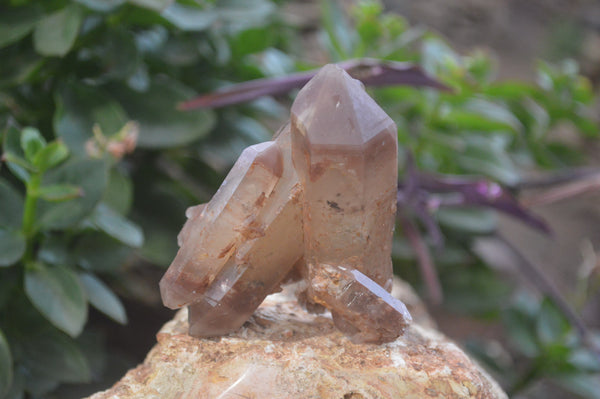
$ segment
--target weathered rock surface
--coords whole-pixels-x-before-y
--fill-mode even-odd
[[[198,339],[188,335],[187,310],[180,310],[173,320],[166,324],[157,335],[158,343],[151,351],[143,364],[130,371],[109,390],[92,395],[91,399],[174,398],[183,399],[190,398],[313,398],[317,399],[384,398],[503,398],[507,397],[492,379],[473,362],[452,342],[436,331],[419,301],[408,286],[395,284],[394,291],[408,306],[416,321],[407,328],[405,334],[394,341],[383,345],[353,344],[335,328],[329,313],[317,315],[305,312],[291,295],[284,293],[270,296],[239,331],[222,337],[211,339]]]

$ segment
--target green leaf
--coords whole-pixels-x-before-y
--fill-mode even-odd
[[[37,309],[55,326],[73,337],[79,336],[87,319],[87,305],[84,291],[76,275],[70,270],[64,267],[58,266],[49,267],[38,262],[33,269],[27,269],[25,275],[25,291],[28,297]]]
[[[5,50],[2,56],[3,61],[0,65],[0,88],[11,88],[19,86],[25,83],[29,83],[35,80],[39,76],[37,74],[44,62],[44,57],[40,56],[32,48],[24,48],[22,49],[13,47]]]
[[[3,152],[2,156],[6,162],[10,171],[22,181],[24,182],[28,181],[30,176],[29,171],[33,169],[33,166],[28,163],[25,159],[25,155],[21,146],[20,140],[21,134],[19,130],[12,126],[10,126],[4,131],[3,148]]]
[[[231,38],[230,43],[231,52],[236,59],[241,58],[249,54],[257,53],[266,49],[275,44],[278,38],[272,35],[272,30],[268,27],[261,28],[254,28],[243,31]]]
[[[565,337],[570,328],[570,324],[563,314],[558,310],[554,304],[547,299],[545,299],[542,304],[538,316],[536,324],[536,331],[542,343],[549,344],[561,342]]]
[[[276,12],[276,7],[271,0],[221,0],[216,3],[217,8],[215,10],[218,15],[218,22],[225,25],[230,34],[234,34],[250,28],[263,26],[267,25],[269,18]]]
[[[49,169],[56,166],[62,162],[68,157],[69,153],[67,146],[63,143],[59,141],[53,141],[45,147],[40,150],[35,156],[32,161],[33,165],[41,172],[44,172]]]
[[[87,294],[88,299],[91,305],[114,320],[121,324],[127,324],[127,318],[124,307],[119,299],[102,281],[91,274],[87,273],[79,273],[79,278]]]
[[[57,389],[61,382],[57,379],[49,376],[41,370],[34,370],[28,369],[24,378],[24,390],[29,393],[35,397],[42,397],[52,391]]]
[[[578,374],[562,375],[558,375],[553,378],[559,385],[576,394],[589,399],[600,399],[600,375],[594,374],[576,373]]]
[[[83,13],[81,8],[76,4],[71,4],[62,9],[44,17],[36,26],[33,37],[35,50],[40,54],[46,56],[63,56],[68,53],[75,42],[83,19]]]
[[[54,389],[58,382],[71,383],[82,383],[89,382],[91,378],[90,367],[84,355],[73,339],[55,329],[41,325],[37,331],[32,331],[25,337],[20,338],[19,346],[23,355],[22,358],[23,366],[28,370],[27,385],[28,390],[34,390],[41,394],[47,392],[49,388]]]
[[[103,203],[100,203],[95,209],[89,220],[95,227],[121,242],[129,246],[137,248],[142,246],[144,239],[143,233],[140,227],[122,216]]]
[[[98,85],[111,80],[121,81],[127,79],[133,75],[137,69],[145,66],[142,62],[141,54],[136,46],[134,33],[123,27],[109,29],[96,39],[93,46],[86,48],[85,55],[85,61],[90,64],[94,65],[96,71],[98,71],[98,76],[87,81]]]
[[[12,266],[21,259],[25,251],[26,243],[25,238],[21,232],[6,230],[0,228],[0,267]]]
[[[525,314],[515,309],[508,309],[503,316],[503,325],[506,327],[512,342],[517,346],[520,351],[530,358],[537,356],[540,352],[535,335],[535,327],[533,321]]]
[[[75,0],[79,3],[85,6],[94,11],[103,12],[108,12],[113,10],[122,5],[126,0]]]
[[[0,271],[0,308],[3,312],[7,305],[13,298],[16,292],[21,292],[21,272],[20,268],[2,268]]]
[[[98,88],[74,82],[64,85],[59,91],[56,99],[57,107],[54,117],[54,128],[56,133],[74,153],[83,153],[86,141],[93,137],[92,128],[96,123],[107,137],[118,132],[128,122],[128,118],[124,110],[114,99]]]
[[[466,144],[466,148],[455,157],[458,164],[468,172],[479,175],[483,174],[508,186],[512,186],[519,182],[520,176],[518,171],[513,161],[506,150],[510,141],[508,137],[500,134],[483,136],[470,133],[465,135],[464,140]]]
[[[174,2],[160,14],[161,16],[183,31],[202,31],[208,29],[213,23],[217,19],[217,15],[214,11],[202,9],[195,7],[187,6]]]
[[[422,59],[421,63],[426,72],[435,76],[443,75],[443,72],[448,72],[460,65],[461,62],[459,57],[454,50],[438,37],[431,37],[424,40],[422,47]]]
[[[11,227],[17,229],[21,227],[23,215],[23,203],[24,201],[22,195],[17,191],[6,181],[0,178],[0,227]]]
[[[443,115],[443,120],[458,130],[469,130],[492,131],[502,130],[517,131],[522,127],[520,121],[506,108],[498,104],[488,101],[480,99],[474,99],[457,107]]]
[[[176,81],[165,79],[155,79],[146,93],[140,93],[118,87],[114,88],[121,103],[131,118],[139,123],[140,130],[138,145],[142,147],[157,148],[179,146],[189,143],[207,135],[215,122],[214,112],[207,110],[203,110],[192,112],[184,112],[176,110],[177,104],[182,101],[194,97],[194,92]]]
[[[53,185],[43,186],[38,189],[36,194],[42,199],[48,201],[55,202],[59,202],[76,198],[82,196],[82,191],[80,187],[68,184],[55,184]]]
[[[144,245],[139,252],[147,261],[166,267],[171,263],[178,250],[176,237],[185,221],[185,209],[188,204],[181,201],[181,195],[177,195],[172,186],[166,186],[149,175],[141,176],[144,180],[138,181],[136,188],[141,191],[137,194],[134,210],[135,220],[144,230]],[[147,198],[147,201],[139,201],[139,198]],[[156,182],[153,184],[149,184],[151,180]]]
[[[444,268],[436,259],[436,265],[440,271],[440,278],[444,285],[443,287],[445,295],[444,304],[454,311],[464,314],[475,316],[486,317],[495,316],[500,310],[498,304],[505,300],[506,296],[511,292],[511,287],[502,280],[497,277],[496,273],[485,266],[481,264],[469,264],[469,261],[457,262]],[[441,253],[438,258],[445,259],[444,253]],[[472,299],[477,297],[477,301]]]
[[[157,11],[162,11],[172,3],[173,3],[173,0],[127,0],[131,3],[139,6]]]
[[[25,398],[25,381],[24,370],[22,368],[14,370],[12,383],[9,390],[2,399],[21,399]]]
[[[344,12],[338,2],[330,0],[325,0],[321,2],[321,8],[323,19],[323,25],[327,33],[327,37],[330,50],[334,54],[334,59],[339,60],[347,59],[353,55],[353,50],[356,46],[355,45],[357,37],[354,30],[350,26]]]
[[[463,232],[474,234],[491,234],[497,229],[497,216],[495,212],[490,210],[471,208],[444,208],[437,211],[436,216],[439,223],[447,227]]]
[[[43,179],[42,186],[63,185],[69,185],[79,187],[82,195],[67,202],[54,203],[39,201],[37,212],[38,217],[37,224],[41,229],[62,229],[79,222],[90,214],[102,197],[107,181],[107,166],[104,161],[93,159],[75,159],[67,162],[58,167],[47,172]]]
[[[41,15],[41,10],[38,4],[34,6],[4,8],[0,14],[0,49],[19,40],[31,32]]]
[[[131,248],[124,245],[103,233],[97,232],[92,232],[85,235],[78,240],[73,252],[75,258],[78,265],[87,270],[101,272],[112,272],[117,270],[122,266],[126,259],[132,252]]]
[[[594,351],[585,347],[579,347],[571,351],[568,361],[573,366],[577,369],[581,371],[600,373],[600,359]],[[591,339],[592,344],[591,346],[595,345]]]
[[[48,234],[43,237],[37,253],[37,258],[38,260],[47,264],[63,266],[69,266],[75,264],[72,260],[72,250],[69,246],[69,238],[61,232],[57,234]]]
[[[0,330],[0,397],[3,397],[9,390],[11,386],[13,378],[13,369],[12,358],[10,348],[8,343],[1,329]]]
[[[101,201],[121,215],[125,215],[130,211],[133,198],[133,188],[131,179],[122,174],[119,170],[113,168],[110,171],[108,184]]]
[[[165,229],[163,225],[154,220],[139,220],[140,224],[143,226],[144,236],[144,245],[141,249],[140,253],[143,258],[153,263],[164,267],[165,268],[171,263],[178,250],[177,240],[172,238],[177,236],[177,229],[172,228],[169,230]]]
[[[32,162],[35,156],[40,150],[46,146],[46,141],[41,135],[39,131],[35,128],[29,127],[25,127],[21,132],[21,147],[25,154],[26,159],[30,162]]]
[[[532,93],[534,91],[533,87],[529,84],[523,82],[517,81],[512,81],[508,81],[496,82],[487,88],[484,92],[491,97],[508,100],[521,100]]]

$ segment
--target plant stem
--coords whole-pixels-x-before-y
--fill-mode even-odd
[[[26,266],[31,263],[33,252],[33,237],[35,234],[34,222],[35,224],[35,214],[38,197],[37,193],[41,182],[41,175],[35,173],[26,184],[26,196],[23,217],[22,230],[27,242],[26,250],[24,256],[24,263]]]

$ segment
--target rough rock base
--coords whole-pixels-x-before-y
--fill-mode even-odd
[[[110,389],[93,395],[91,399],[118,398],[179,398],[313,398],[317,399],[400,398],[503,398],[507,397],[493,380],[472,361],[452,342],[434,329],[428,316],[410,288],[396,284],[394,293],[407,304],[416,321],[396,341],[383,345],[353,344],[334,327],[329,313],[316,315],[305,312],[289,294],[283,293],[270,296],[244,326],[236,332],[223,337],[211,339],[199,339],[188,336],[187,310],[182,310],[157,333],[158,344],[151,350],[143,364],[130,371]]]

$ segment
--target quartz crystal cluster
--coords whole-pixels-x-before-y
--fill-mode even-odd
[[[280,130],[273,140],[246,148],[209,204],[189,208],[188,219],[178,238],[180,249],[160,283],[163,303],[170,308],[189,307],[189,334],[196,336],[212,336],[225,334],[240,328],[268,295],[279,290],[283,282],[298,281],[298,298],[309,310],[330,309],[336,327],[356,343],[381,343],[396,339],[412,319],[405,305],[390,295],[392,280],[391,245],[396,205],[397,173],[397,140],[395,124],[365,91],[361,83],[336,66],[327,64],[299,93],[291,109],[291,121]]]

